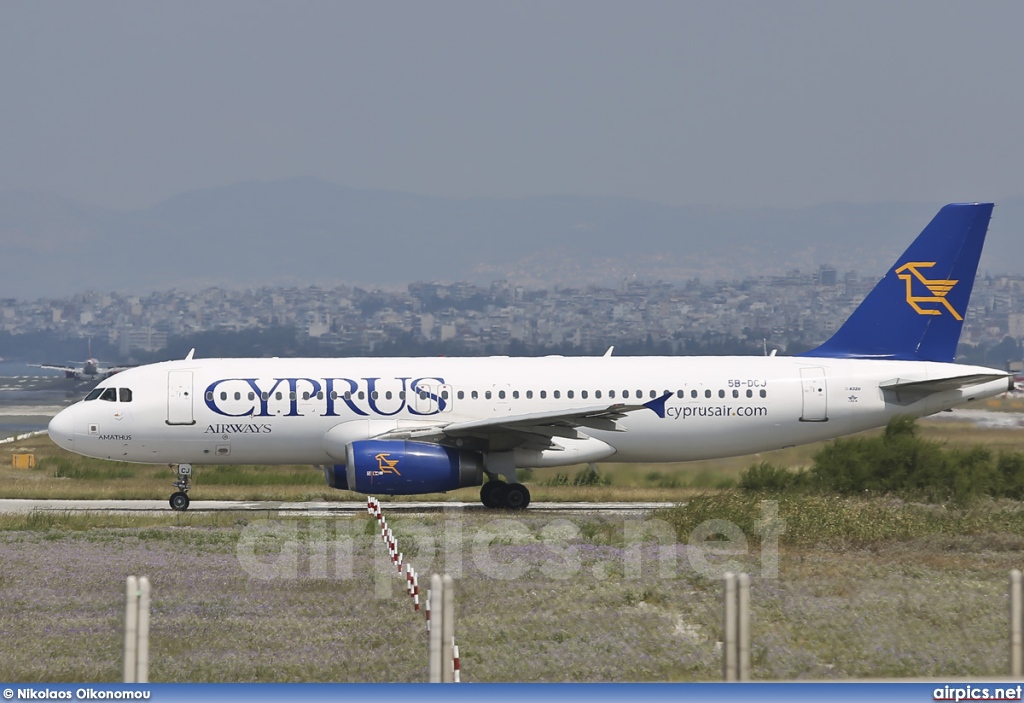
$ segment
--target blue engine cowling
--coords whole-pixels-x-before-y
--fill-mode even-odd
[[[462,487],[482,485],[482,455],[428,443],[397,440],[366,440],[350,443],[347,447],[347,461],[345,465],[324,466],[325,477],[329,486],[369,494],[394,495],[410,495],[451,491]]]
[[[344,490],[348,490],[348,483],[346,467],[343,463],[336,465],[325,465],[323,468],[327,485],[332,488]]]

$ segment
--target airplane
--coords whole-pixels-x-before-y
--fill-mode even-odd
[[[953,363],[993,204],[965,203],[944,206],[835,334],[815,350],[792,356],[525,358],[262,358],[196,359],[192,350],[186,358],[127,369],[98,385],[85,399],[57,413],[49,425],[49,436],[62,448],[87,456],[113,460],[177,465],[176,490],[168,501],[174,510],[188,509],[193,464],[312,464],[322,469],[329,487],[366,494],[415,495],[479,486],[481,503],[488,508],[523,509],[530,503],[529,489],[517,481],[516,469],[603,462],[679,462],[749,454],[839,437],[882,426],[896,415],[926,416],[973,400],[1003,394],[1013,385],[1012,375],[1003,370]]]
[[[117,367],[111,366],[104,368],[102,362],[91,356],[91,338],[88,343],[89,357],[83,361],[69,361],[75,366],[40,364],[27,364],[31,367],[63,371],[67,379],[94,381],[98,379],[102,380],[122,371],[129,367]]]
[[[103,380],[124,370],[129,367],[103,367],[101,362],[94,358],[81,361],[70,361],[77,366],[38,364],[28,364],[29,367],[63,371],[67,379],[88,381]]]

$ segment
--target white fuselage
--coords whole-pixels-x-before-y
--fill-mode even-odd
[[[125,370],[101,383],[100,387],[130,390],[130,401],[96,399],[79,402],[61,412],[50,425],[51,436],[60,446],[87,456],[133,462],[214,464],[334,464],[345,461],[344,444],[398,430],[436,427],[453,423],[617,404],[641,405],[670,393],[662,414],[651,408],[632,409],[611,428],[581,428],[582,438],[560,440],[562,451],[516,451],[517,466],[557,466],[587,461],[674,462],[747,454],[817,441],[881,426],[897,414],[925,415],[1007,391],[1006,378],[920,396],[900,396],[880,386],[979,374],[1000,375],[999,370],[933,362],[793,357],[686,357],[490,358],[209,359],[173,361]]]

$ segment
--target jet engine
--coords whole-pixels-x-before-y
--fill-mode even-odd
[[[399,440],[363,440],[347,444],[346,465],[325,466],[325,477],[329,486],[369,494],[394,495],[411,495],[449,491],[464,487],[481,485],[483,476],[483,460],[480,454],[428,443]]]

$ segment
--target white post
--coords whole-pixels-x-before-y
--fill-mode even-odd
[[[1014,569],[1010,573],[1010,673],[1012,677],[1018,678],[1024,675],[1024,638],[1022,638],[1022,627],[1024,627],[1024,598],[1022,592],[1022,574],[1020,570]]]
[[[440,624],[441,617],[443,610],[441,601],[442,595],[442,579],[438,574],[431,575],[430,589],[428,593],[428,603],[429,651],[429,683],[442,683],[442,634]]]
[[[736,576],[728,571],[724,576],[724,602],[723,606],[724,616],[723,651],[723,679],[727,682],[732,682],[737,680],[736,662],[738,654],[736,644],[737,633],[736,610]]]
[[[750,578],[748,574],[740,573],[738,579],[738,610],[737,614],[738,620],[737,628],[738,660],[738,681],[750,681]]]
[[[443,611],[441,621],[442,649],[442,683],[454,683],[453,658],[453,650],[455,622],[454,613],[454,581],[450,575],[445,574],[442,579],[442,601]]]
[[[125,631],[124,648],[124,663],[123,678],[125,683],[148,683],[148,664],[150,605],[150,584],[147,577],[128,576],[126,580]]]
[[[138,606],[137,602],[138,586],[138,579],[134,576],[128,576],[126,580],[126,589],[125,593],[126,599],[125,611],[123,677],[124,683],[136,683],[136,668],[138,621]]]

